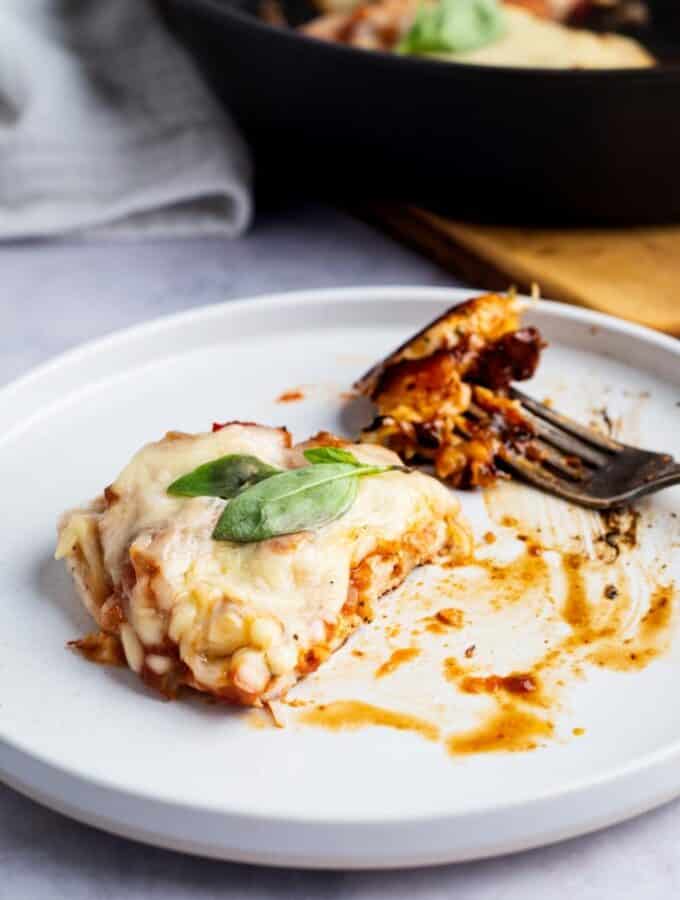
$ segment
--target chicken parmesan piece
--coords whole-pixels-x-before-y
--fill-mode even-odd
[[[427,326],[362,377],[354,386],[376,404],[378,415],[361,434],[362,441],[383,445],[397,453],[408,462],[431,464],[439,477],[458,487],[488,486],[499,476],[497,463],[506,448],[531,456],[537,452],[533,443],[534,433],[519,404],[508,395],[510,382],[530,378],[538,365],[543,342],[536,328],[520,328],[521,304],[514,297],[488,294],[455,306]]]
[[[284,694],[298,679],[319,666],[362,622],[371,620],[379,597],[400,584],[413,568],[443,554],[466,557],[471,543],[455,497],[434,478],[404,469],[395,453],[379,446],[348,443],[327,433],[295,447],[287,431],[248,423],[229,423],[204,434],[170,433],[139,451],[110,487],[87,507],[67,513],[60,523],[56,556],[65,560],[84,603],[98,625],[102,645],[119,638],[129,667],[168,697],[184,684],[230,703],[255,706]],[[303,451],[319,446],[348,449],[361,464],[400,467],[372,477],[358,478],[355,501],[342,515],[318,528],[246,543],[214,539],[215,526],[229,502],[217,496],[174,496],[167,488],[186,473],[231,454],[244,454],[283,472],[308,465]],[[81,641],[85,654],[97,660],[96,637]]]

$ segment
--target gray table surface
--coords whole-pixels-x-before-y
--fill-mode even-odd
[[[547,848],[495,860],[409,872],[367,873],[323,873],[263,869],[192,858],[135,844],[76,824],[0,786],[0,899],[5,900],[116,898],[178,900],[218,898],[289,898],[293,900],[342,900],[346,898],[442,900],[456,896],[464,900],[618,900],[622,898],[665,900],[680,897],[680,806],[676,803],[606,831]],[[5,382],[52,355],[88,339],[161,314],[223,300],[283,289],[370,284],[452,284],[446,273],[361,224],[316,205],[262,216],[246,238],[232,242],[209,238],[146,242],[106,242],[24,243],[1,247],[0,324],[0,384]]]

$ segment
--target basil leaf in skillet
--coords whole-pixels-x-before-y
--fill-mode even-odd
[[[259,541],[281,535],[318,528],[336,519],[349,509],[356,498],[359,478],[389,471],[391,467],[325,462],[287,471],[276,475],[242,491],[226,506],[212,534],[215,540],[245,543]]]
[[[451,53],[462,53],[471,51],[497,40],[504,34],[506,27],[501,3],[497,0],[441,0],[433,5],[421,5],[411,27],[397,46],[397,51],[404,54]]]
[[[278,474],[281,470],[271,466],[251,455],[237,454],[230,454],[200,466],[172,483],[167,489],[168,493],[174,496],[192,497],[211,496],[230,499],[245,487],[252,485]]]

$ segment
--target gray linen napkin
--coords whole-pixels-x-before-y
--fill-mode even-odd
[[[100,226],[123,232],[162,234],[197,231],[237,235],[247,227],[251,214],[250,169],[247,151],[231,120],[217,105],[191,62],[164,27],[150,0],[0,0],[0,239],[53,235]]]

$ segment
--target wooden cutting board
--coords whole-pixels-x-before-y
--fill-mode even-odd
[[[628,319],[680,337],[680,226],[671,226],[607,229],[536,229],[464,224],[414,207],[381,205],[373,208],[364,216],[396,237],[430,256],[470,283],[491,290],[506,289],[511,283],[527,293],[535,282],[542,296],[577,304]]]

